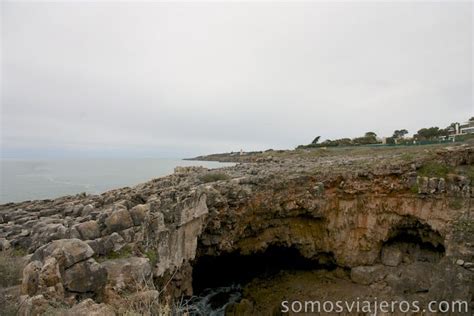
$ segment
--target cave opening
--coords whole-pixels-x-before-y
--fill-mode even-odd
[[[401,223],[391,231],[387,240],[383,243],[382,247],[381,256],[382,260],[391,257],[390,261],[395,260],[396,265],[398,265],[397,261],[407,263],[418,261],[421,262],[429,262],[434,263],[439,261],[445,254],[444,239],[440,234],[432,229],[429,225],[423,224],[416,220],[408,219]]]
[[[212,256],[204,255],[197,258],[193,265],[193,293],[198,294],[207,289],[235,285],[243,285],[249,282],[256,277],[263,278],[271,277],[284,270],[303,270],[324,269],[331,270],[337,267],[332,254],[328,253],[321,253],[310,259],[302,256],[297,248],[293,247],[270,246],[265,251],[248,255],[243,255],[238,252],[222,254],[218,256]]]

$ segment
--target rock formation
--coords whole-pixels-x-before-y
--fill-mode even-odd
[[[200,167],[178,167],[172,175],[152,180],[132,188],[117,189],[98,195],[79,195],[62,197],[58,199],[5,204],[0,206],[0,247],[25,249],[29,254],[21,286],[20,315],[42,314],[54,304],[65,306],[75,315],[84,314],[113,315],[121,298],[132,295],[156,299],[160,296],[172,299],[193,295],[193,290],[213,275],[202,262],[230,256],[231,261],[267,254],[276,249],[290,249],[311,266],[322,268],[356,286],[403,297],[463,299],[473,304],[474,282],[474,215],[472,209],[474,194],[474,147],[465,145],[445,148],[431,147],[414,158],[388,151],[341,155],[320,155],[318,150],[287,154],[264,155],[252,161],[217,170],[210,170]],[[254,297],[250,295],[227,309],[230,314],[240,308],[251,314],[263,311]],[[200,276],[193,275],[193,269],[201,263]],[[428,169],[423,166],[439,166],[442,171]],[[226,177],[208,177],[218,172]]]

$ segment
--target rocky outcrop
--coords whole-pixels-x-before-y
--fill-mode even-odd
[[[316,266],[337,267],[350,271],[348,278],[359,286],[379,287],[400,295],[428,293],[432,296],[456,297],[472,301],[474,264],[474,227],[471,207],[474,196],[471,176],[474,163],[474,149],[468,145],[441,149],[434,148],[413,158],[391,153],[322,156],[311,151],[304,151],[297,154],[263,157],[260,162],[242,164],[218,170],[226,177],[204,177],[211,171],[198,167],[176,168],[174,175],[152,180],[136,187],[110,191],[100,195],[83,195],[63,197],[55,200],[32,201],[0,206],[0,245],[25,249],[33,255],[24,271],[22,291],[29,310],[33,310],[44,300],[55,299],[75,308],[83,305],[94,311],[102,303],[110,303],[124,293],[139,292],[156,293],[139,285],[145,278],[171,296],[191,295],[193,291],[192,277],[193,267],[200,259],[225,255],[250,256],[263,253],[273,248],[292,248]],[[422,167],[427,164],[443,167],[440,172],[428,173]]]
[[[21,305],[34,307],[39,304],[42,300],[31,300],[35,297],[40,297],[49,302],[68,302],[72,303],[81,298],[89,296],[100,297],[107,280],[107,270],[93,258],[94,251],[85,242],[78,239],[61,239],[52,242],[37,249],[31,257],[31,261],[25,268],[23,272],[23,280],[20,292],[25,296],[21,299],[25,302],[30,302]],[[26,315],[30,312],[25,306],[22,313]]]
[[[115,314],[112,308],[104,304],[99,304],[95,303],[92,299],[87,299],[76,305],[66,312],[66,316],[114,316]]]

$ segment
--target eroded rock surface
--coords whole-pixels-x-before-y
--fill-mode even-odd
[[[49,200],[5,204],[0,206],[0,239],[2,247],[25,248],[32,256],[23,276],[23,313],[39,310],[44,301],[55,300],[79,310],[102,310],[124,293],[134,279],[152,280],[153,286],[164,288],[163,292],[174,297],[193,294],[192,274],[194,265],[200,258],[234,254],[248,256],[263,253],[272,247],[291,248],[317,266],[336,267],[345,272],[339,277],[360,287],[400,296],[420,295],[473,301],[474,245],[473,182],[474,150],[472,146],[456,146],[447,148],[433,147],[414,157],[406,157],[401,153],[386,151],[344,155],[330,155],[321,150],[261,157],[257,160],[213,171],[198,167],[176,168],[175,173],[134,187],[115,190],[99,195],[78,195]],[[229,309],[258,311],[258,298],[250,296]],[[444,167],[440,172],[429,173],[424,165]],[[156,289],[142,288],[141,292],[156,295]]]

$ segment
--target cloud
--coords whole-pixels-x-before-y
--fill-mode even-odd
[[[472,88],[472,3],[324,3],[126,3],[86,2],[60,3],[2,2],[2,152],[10,155],[39,154],[43,151],[93,155],[109,150],[115,155],[191,155],[217,151],[292,148],[319,135],[324,138],[355,137],[371,129],[382,135],[390,135],[394,129],[406,128],[412,133],[421,127],[435,125],[443,127],[454,121],[461,121],[473,115]]]

